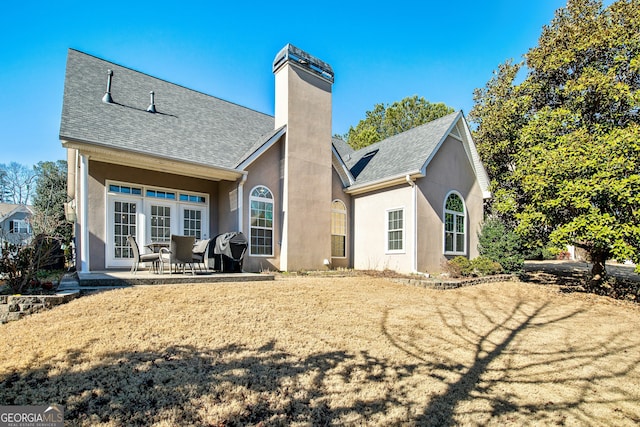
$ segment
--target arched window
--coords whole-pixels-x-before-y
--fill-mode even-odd
[[[250,251],[251,255],[273,256],[273,209],[274,205],[272,192],[266,187],[262,186],[257,186],[251,191],[250,196]]]
[[[331,225],[331,256],[334,258],[342,258],[346,257],[346,247],[347,225],[347,213],[345,204],[339,200],[335,200],[332,202]]]
[[[444,209],[444,250],[445,254],[453,254],[462,255],[466,254],[466,218],[464,202],[460,195],[452,191],[446,198]]]

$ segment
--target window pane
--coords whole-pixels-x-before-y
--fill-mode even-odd
[[[447,232],[451,232],[454,231],[454,215],[449,213],[445,213],[445,229]]]
[[[456,251],[459,252],[463,252],[464,250],[464,234],[456,234]]]
[[[450,194],[447,199],[446,205],[446,209],[449,210],[457,212],[464,212],[464,209],[463,204],[461,199],[458,195],[454,194]]]
[[[152,241],[160,242],[165,241],[169,241],[171,232],[170,228],[171,220],[171,207],[165,206],[157,206],[151,205],[151,237]]]
[[[344,257],[346,256],[345,251],[345,236],[333,235],[332,238],[332,246],[331,253],[332,257]]]
[[[445,251],[450,252],[454,251],[454,247],[453,242],[454,241],[452,233],[445,233]]]

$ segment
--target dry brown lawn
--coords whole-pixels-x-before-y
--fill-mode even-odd
[[[256,283],[135,287],[84,297],[46,312],[0,326],[0,405],[62,403],[68,425],[172,425],[638,425],[640,421],[640,308],[631,304],[580,294],[563,294],[558,287],[519,283],[488,284],[447,291],[436,291],[396,284],[381,278],[354,277],[346,278],[298,278]]]

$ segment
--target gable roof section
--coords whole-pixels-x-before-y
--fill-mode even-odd
[[[152,156],[161,159],[214,168],[233,169],[260,138],[274,130],[273,117],[103,60],[70,48],[68,56],[60,133],[64,145],[71,141],[82,145]],[[113,70],[111,93],[114,103],[103,103],[102,98],[105,93],[108,69]],[[146,111],[150,103],[150,90],[155,92],[156,114]]]
[[[480,160],[467,125],[461,111],[450,114],[402,133],[396,135],[352,153],[345,162],[356,181],[345,191],[352,193],[359,193],[392,185],[402,182],[407,175],[414,178],[424,176],[429,163],[433,158],[442,144],[449,135],[462,141],[471,165],[475,173],[485,197],[490,197],[488,190],[488,177]]]
[[[33,213],[32,207],[30,205],[16,204],[4,203],[0,203],[0,222],[5,220],[15,214],[19,212],[27,213],[32,215]]]
[[[241,157],[240,161],[236,166],[237,169],[244,170],[279,140],[286,132],[288,126],[284,125],[279,128],[261,136],[257,142]]]

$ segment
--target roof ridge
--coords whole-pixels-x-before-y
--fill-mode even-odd
[[[367,153],[376,149],[383,145],[383,143],[396,139],[401,136],[418,130],[427,126],[432,126],[446,119],[450,118],[450,116],[457,116],[458,114],[462,114],[462,110],[458,110],[443,116],[422,124],[414,127],[405,131],[392,135],[382,140],[376,142],[367,146],[354,151],[352,155],[358,155],[363,152]]]
[[[180,84],[150,74],[122,64],[111,61],[93,54],[88,53],[74,48],[68,48],[69,51],[73,51],[78,53],[122,68],[165,83],[185,90],[221,101],[231,105],[234,105],[242,108],[268,117],[272,118],[275,116],[245,106],[238,103],[221,98]]]

